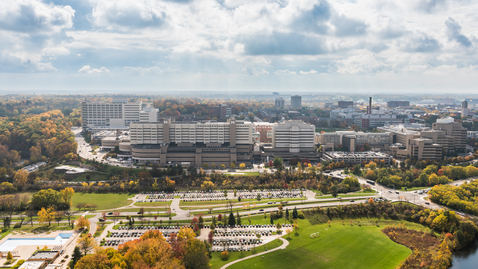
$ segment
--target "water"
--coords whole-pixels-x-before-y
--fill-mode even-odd
[[[62,245],[66,243],[72,235],[72,233],[61,233],[54,238],[10,238],[3,242],[0,246],[0,251],[13,251],[16,247],[21,246],[30,245],[42,247],[46,245],[50,246],[55,245]]]
[[[451,268],[452,269],[464,269],[477,268],[478,266],[478,241],[474,241],[476,242],[469,247],[464,250],[456,251],[453,256],[453,264]]]

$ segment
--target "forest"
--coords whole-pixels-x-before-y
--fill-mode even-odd
[[[429,193],[431,201],[440,204],[474,215],[478,215],[478,182],[476,179],[458,186],[444,185],[437,185],[433,187]]]

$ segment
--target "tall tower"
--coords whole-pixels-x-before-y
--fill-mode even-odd
[[[466,100],[462,102],[461,111],[461,116],[463,117],[467,117],[468,115],[468,103]]]
[[[301,100],[301,96],[297,95],[293,96],[291,96],[291,109],[295,109],[300,108],[302,107]]]
[[[369,106],[367,108],[367,114],[371,115],[372,113],[372,97],[369,97]]]

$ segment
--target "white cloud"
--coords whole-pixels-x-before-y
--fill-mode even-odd
[[[110,70],[105,67],[101,67],[100,69],[90,69],[92,68],[88,65],[85,65],[77,72],[81,73],[85,73],[89,74],[96,73],[110,73]]]
[[[71,1],[71,6],[47,4],[45,0],[0,1],[0,73],[25,73],[25,79],[16,79],[19,84],[32,78],[27,73],[54,71],[55,76],[67,78],[82,66],[80,73],[105,73],[109,70],[121,70],[101,79],[115,81],[114,74],[144,85],[158,77],[163,79],[171,73],[179,73],[183,81],[192,81],[184,87],[202,89],[216,86],[220,88],[226,85],[245,85],[249,87],[279,84],[285,87],[291,82],[309,83],[312,88],[319,79],[324,88],[335,88],[334,76],[346,77],[352,91],[356,84],[347,79],[367,76],[387,76],[387,81],[397,81],[401,75],[412,75],[440,76],[441,85],[450,85],[461,77],[463,85],[476,85],[468,75],[478,64],[478,20],[473,11],[478,9],[478,1],[418,0],[381,0],[363,1],[297,0],[280,1],[274,0],[165,0],[91,0],[80,8],[77,1]],[[400,79],[400,87],[426,88],[427,80]],[[202,87],[193,81],[199,77],[211,79]],[[372,81],[367,87],[379,85]],[[121,83],[125,88],[132,83]],[[310,76],[306,79],[295,75]],[[313,74],[329,74],[320,77]],[[81,25],[76,24],[82,16]]]
[[[317,74],[318,72],[316,70],[312,69],[309,71],[300,71],[301,76],[302,75],[306,75]]]
[[[296,75],[296,72],[292,71],[290,71],[287,69],[283,70],[278,70],[274,72],[274,74],[279,75]]]
[[[151,27],[153,28],[162,26],[166,23],[167,11],[164,7],[161,2],[146,0],[138,0],[134,1],[124,0],[98,0],[92,11],[91,17],[91,21],[95,26],[109,30],[119,30],[126,31],[130,29],[139,29]]]

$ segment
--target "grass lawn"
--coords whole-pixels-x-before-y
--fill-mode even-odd
[[[163,206],[163,208],[166,204],[169,207],[172,202],[173,201],[169,201],[167,202],[138,202],[133,205],[138,206],[152,206],[150,207],[159,206]]]
[[[237,174],[224,173],[224,175],[235,176],[258,176],[261,174],[258,172],[241,172],[240,170],[233,173],[239,173]]]
[[[71,181],[77,182],[92,181],[105,181],[109,180],[109,175],[105,173],[97,172],[90,172],[88,173],[84,173],[79,176]],[[85,176],[90,175],[90,179],[85,178],[87,177]]]
[[[289,211],[293,209],[295,205],[310,204],[319,204],[328,203],[339,202],[343,202],[347,203],[352,199],[341,199],[343,200],[331,201],[307,201],[306,199],[304,203],[288,204],[283,207],[284,209],[289,208]],[[251,210],[274,208],[274,210],[277,210],[279,204],[274,204],[270,205],[264,204],[266,205],[258,205],[255,207],[251,207]],[[223,214],[225,213],[229,214],[231,210],[227,209],[221,209],[219,210],[214,210],[212,211],[212,215]],[[190,213],[196,214],[196,215],[200,213],[207,215],[211,215],[208,211],[193,211]],[[243,212],[250,211],[247,209],[236,209],[238,208],[232,210],[235,212]],[[353,200],[357,202],[360,201],[365,201],[365,195],[364,198],[356,199]],[[315,207],[311,205],[310,207]]]
[[[431,188],[434,186],[427,186],[423,187],[413,187],[407,188],[406,192],[407,191],[410,191],[421,190],[429,188]],[[402,191],[405,191],[405,187],[403,187],[401,188],[396,190]]]
[[[289,246],[284,250],[280,250],[264,255],[262,260],[262,255],[230,266],[231,269],[238,268],[270,268],[279,269],[283,268],[287,269],[292,268],[336,268],[345,269],[394,268],[411,254],[411,250],[404,246],[395,243],[381,232],[384,226],[378,227],[373,225],[361,226],[355,225],[350,227],[350,224],[342,225],[341,220],[333,220],[330,227],[326,224],[314,225],[310,225],[308,220],[299,220],[299,236],[295,236],[292,232]],[[320,236],[314,239],[309,238],[310,234],[319,232]],[[284,238],[288,239],[288,234]]]
[[[265,250],[266,246],[268,250],[281,246],[283,243],[281,240],[277,239],[273,241],[264,245],[258,246],[256,248],[255,252],[252,250],[254,246],[248,246],[246,247],[251,247],[251,251],[235,252],[230,252],[229,258],[226,261],[222,260],[220,252],[214,252],[210,255],[212,256],[210,260],[211,268],[212,269],[216,269],[220,268],[224,265],[235,260],[255,254],[263,252],[265,252]]]
[[[162,213],[166,213],[166,210],[165,212],[164,207],[143,207],[146,213],[152,212],[153,213],[157,213],[158,211]],[[117,209],[116,212],[139,212],[140,208],[125,208],[123,209]],[[169,209],[169,207],[166,208]]]
[[[74,208],[79,203],[94,204],[98,205],[97,210],[111,209],[120,207],[125,206],[131,204],[131,201],[126,199],[133,197],[135,194],[115,193],[107,193],[103,194],[93,193],[75,193],[72,200]]]

